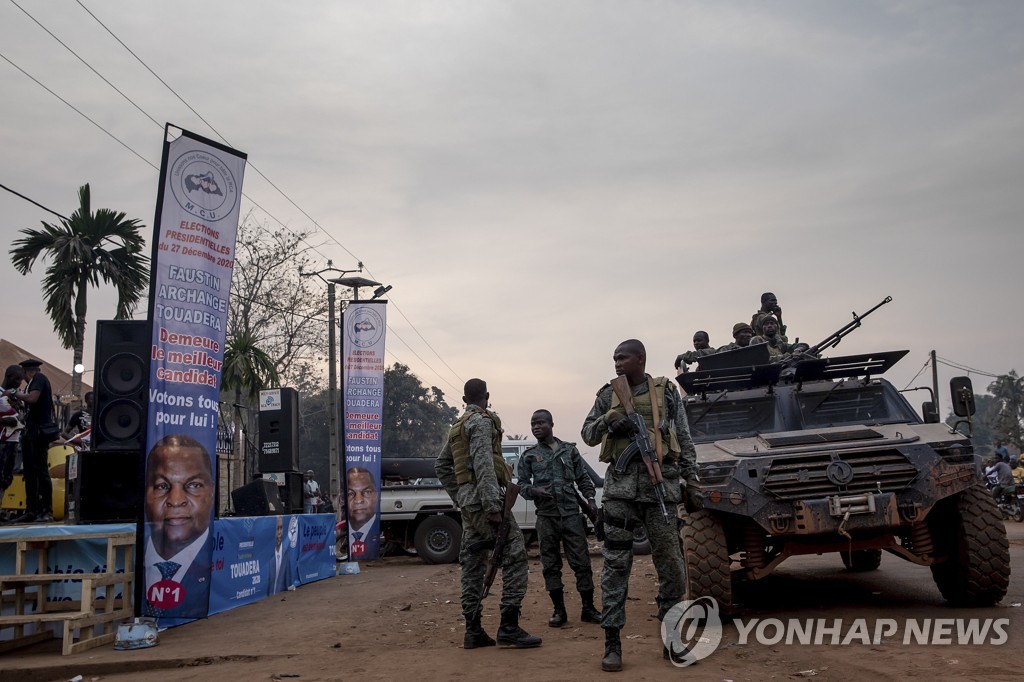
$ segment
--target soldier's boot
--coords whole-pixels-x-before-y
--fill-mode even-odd
[[[562,589],[548,591],[554,607],[553,613],[548,622],[548,626],[559,628],[566,624],[567,620],[567,614],[564,602],[564,593]]]
[[[601,667],[603,671],[612,672],[617,672],[622,670],[622,654],[619,628],[607,628],[605,631],[605,654],[601,663]]]
[[[497,643],[504,647],[521,648],[531,648],[540,646],[542,642],[541,638],[531,635],[519,627],[520,608],[516,607],[501,606],[501,620],[497,635]]]
[[[583,622],[600,624],[601,620],[601,612],[596,609],[594,605],[594,590],[580,591],[582,606],[580,618]]]
[[[478,611],[473,617],[466,616],[466,631],[464,637],[464,649],[495,646],[496,642],[482,629],[481,622],[481,615]]]

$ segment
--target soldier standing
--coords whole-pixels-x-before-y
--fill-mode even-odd
[[[679,547],[677,522],[666,523],[645,466],[639,456],[634,457],[621,474],[612,465],[629,444],[632,425],[609,383],[600,389],[582,430],[582,438],[589,446],[601,445],[600,460],[609,464],[604,486],[603,500],[605,540],[601,578],[603,610],[601,623],[605,633],[605,654],[602,660],[602,671],[621,671],[621,650],[620,631],[625,623],[625,603],[632,562],[633,530],[643,524],[652,547],[652,559],[659,578],[658,613],[659,620],[684,594],[684,569]],[[653,442],[663,442],[659,453],[666,494],[665,505],[672,510],[682,496],[681,482],[696,492],[697,480],[695,451],[676,385],[664,377],[652,377],[645,373],[646,349],[639,340],[631,339],[618,344],[613,356],[616,374],[627,378],[633,397],[636,411],[643,417]],[[654,424],[655,402],[661,422]],[[655,437],[654,429],[661,431],[662,438]]]
[[[582,604],[580,619],[585,622],[601,623],[601,615],[593,605],[594,585],[586,534],[586,524],[574,487],[575,482],[593,514],[597,513],[596,490],[574,443],[561,441],[553,436],[553,419],[549,411],[541,409],[534,412],[531,419],[531,431],[538,441],[537,445],[525,451],[519,463],[520,495],[535,502],[537,517],[536,523],[545,585],[554,607],[553,613],[547,624],[552,627],[562,627],[567,621],[561,572],[562,567],[561,550],[564,545],[567,562],[574,572]]]
[[[469,649],[496,645],[481,627],[481,602],[487,566],[488,549],[493,547],[496,530],[502,522],[504,489],[511,481],[511,470],[504,460],[501,448],[502,429],[499,417],[487,409],[489,394],[484,380],[472,379],[465,383],[463,400],[467,405],[466,410],[450,429],[448,438],[435,463],[435,471],[446,491],[461,510],[462,536],[460,553],[461,575],[461,604],[466,623],[464,648]],[[503,584],[500,605],[501,620],[496,642],[507,647],[528,648],[541,646],[542,640],[529,634],[519,627],[520,606],[526,592],[528,575],[527,556],[523,534],[513,519],[509,519],[511,526],[501,566]]]

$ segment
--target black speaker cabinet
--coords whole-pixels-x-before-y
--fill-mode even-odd
[[[253,516],[280,515],[286,512],[279,497],[277,484],[271,480],[257,479],[246,485],[236,489],[231,493],[236,515],[241,516]]]
[[[298,470],[299,443],[298,438],[298,393],[293,387],[260,391],[258,422],[260,450],[259,455],[259,471],[264,472],[282,472]]]
[[[284,506],[286,513],[303,513],[304,509],[303,489],[304,475],[298,472],[284,472],[284,485],[279,480],[278,484],[281,501]]]
[[[145,320],[97,321],[94,392],[95,410],[92,426],[93,449],[100,452],[119,451],[145,451],[148,399],[150,324]]]
[[[143,465],[142,450],[134,451],[82,452],[69,455],[66,470],[65,522],[70,525],[95,524],[117,522],[134,522],[142,511],[144,498]]]

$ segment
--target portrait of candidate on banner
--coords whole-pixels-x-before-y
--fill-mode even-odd
[[[284,591],[295,585],[297,580],[298,537],[299,533],[298,529],[299,521],[298,516],[276,516],[276,523],[274,541],[274,550],[269,566],[267,586],[268,590],[268,596]]]
[[[379,515],[379,488],[372,472],[362,466],[352,466],[347,469],[346,503],[349,534],[349,558],[353,560],[364,558],[377,558],[378,554],[380,532]]]
[[[145,536],[144,545],[145,615],[173,618],[205,617],[208,613],[212,551],[211,525],[215,492],[212,457],[196,439],[184,434],[172,434],[162,438],[151,449],[147,458],[145,480]]]

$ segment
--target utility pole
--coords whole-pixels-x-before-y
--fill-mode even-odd
[[[343,276],[355,272],[362,272],[363,266],[362,262],[358,262],[356,270],[345,271],[333,267],[332,261],[328,259],[327,268],[314,272],[306,273],[300,272],[300,276],[317,276],[327,284],[329,310],[328,315],[328,342],[329,376],[328,399],[329,451],[329,491],[332,501],[339,505],[346,502],[340,499],[341,488],[339,435],[338,422],[339,413],[338,406],[338,354],[336,314],[336,280],[327,280],[322,273],[331,272],[339,273]]]
[[[930,357],[932,372],[933,396],[933,400],[935,404],[934,408],[937,414],[939,414],[941,421],[941,414],[940,401],[938,389],[937,359],[935,350],[930,350]]]

